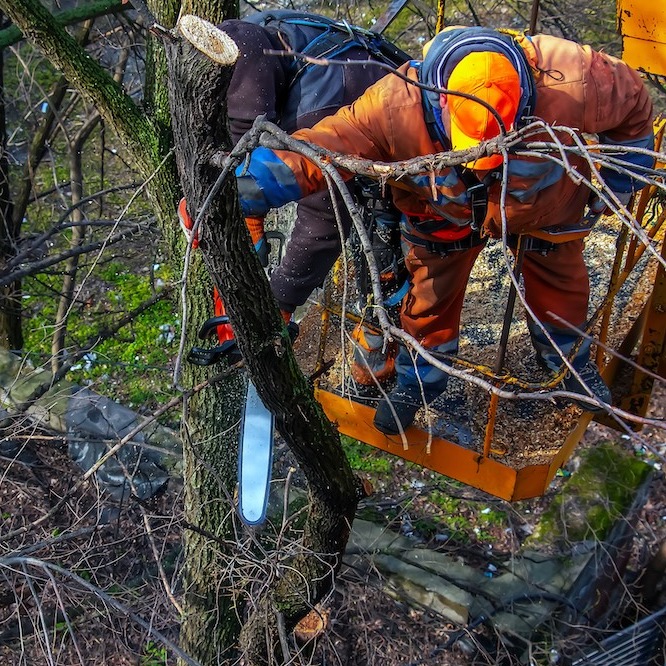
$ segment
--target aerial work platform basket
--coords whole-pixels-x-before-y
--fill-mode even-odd
[[[517,406],[519,402],[493,397],[476,387],[462,389],[473,408],[467,415],[470,437],[451,436],[451,428],[442,428],[448,406],[435,402],[424,420],[422,415],[403,437],[387,437],[372,425],[377,400],[367,401],[332,385],[319,384],[317,398],[340,433],[505,500],[520,500],[544,494],[557,471],[565,464],[593,420],[627,434],[642,428],[657,379],[666,377],[666,275],[664,270],[666,203],[663,188],[645,187],[632,203],[634,216],[643,235],[643,242],[623,224],[597,224],[586,244],[593,245],[598,235],[607,233],[607,245],[588,264],[592,277],[603,275],[602,296],[595,305],[589,333],[597,343],[596,362],[612,392],[614,413],[593,413],[557,400],[526,409]],[[618,0],[617,13],[623,59],[663,89],[666,72],[666,4],[651,0]],[[519,358],[501,379],[496,373],[493,383],[498,388],[516,367],[531,379],[522,384],[552,389],[557,382],[542,377],[519,357],[533,354],[528,344],[514,352]],[[666,119],[658,119],[655,124],[656,151],[662,151]],[[539,0],[534,0],[530,32],[535,30]],[[467,367],[488,370],[476,356]],[[467,300],[473,287],[468,286],[463,316],[463,330]],[[325,306],[321,318],[328,321],[329,307]],[[488,276],[479,289],[488,289]],[[658,162],[657,168],[663,171],[666,165]],[[493,310],[485,305],[480,312]],[[493,348],[486,346],[486,356]],[[461,358],[466,354],[461,345]],[[498,334],[492,343],[497,346]]]
[[[623,420],[616,415],[594,414],[560,401],[542,402],[528,410],[517,407],[519,401],[498,399],[496,411],[492,410],[492,400],[476,387],[466,387],[467,399],[475,404],[474,413],[467,416],[475,425],[477,436],[464,440],[444,434],[438,426],[442,420],[435,403],[428,418],[407,429],[405,438],[385,436],[372,425],[375,406],[333,390],[317,389],[317,397],[329,418],[343,434],[505,500],[521,500],[544,494],[553,478],[571,455],[593,419],[621,431],[641,430],[641,417],[646,416],[656,377],[666,377],[666,274],[655,254],[665,257],[664,238],[666,214],[663,193],[653,187],[645,187],[634,204],[634,215],[653,248],[651,252],[625,227],[619,224],[606,230],[610,242],[603,254],[595,259],[598,271],[605,274],[604,293],[593,318],[592,334],[597,342],[597,362],[606,381],[612,390],[614,407],[639,418]],[[662,143],[666,120],[660,120],[655,126],[659,149]],[[538,442],[535,448],[515,442],[519,440]],[[543,379],[543,385],[553,389],[553,382]]]

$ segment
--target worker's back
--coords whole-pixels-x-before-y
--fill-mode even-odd
[[[313,125],[324,117],[351,103],[363,93],[367,87],[386,74],[386,70],[375,65],[318,65],[293,55],[271,55],[265,51],[289,51],[335,61],[380,61],[397,67],[408,59],[407,55],[378,35],[321,16],[288,10],[258,12],[243,20],[227,20],[220,26],[238,45],[241,55],[236,65],[227,97],[232,136],[236,142],[251,126],[256,117],[262,115],[288,132]]]

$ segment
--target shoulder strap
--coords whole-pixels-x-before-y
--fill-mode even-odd
[[[382,36],[357,26],[353,26],[343,21],[335,21],[327,17],[293,10],[277,10],[256,13],[245,20],[282,33],[292,49],[314,58],[333,58],[338,57],[350,48],[357,47],[363,48],[376,60],[398,67],[409,60],[409,56]],[[307,68],[308,63],[295,61],[293,74],[296,78]]]

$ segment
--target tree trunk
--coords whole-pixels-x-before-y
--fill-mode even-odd
[[[233,493],[236,482],[238,428],[244,385],[240,373],[233,373],[223,381],[216,383],[190,400],[185,411],[183,446],[185,485],[185,522],[194,528],[184,534],[185,551],[183,580],[184,592],[184,613],[180,636],[181,647],[192,657],[206,666],[226,661],[231,664],[237,656],[238,633],[240,628],[237,612],[240,604],[234,593],[234,581],[227,576],[234,553],[230,544],[234,542]],[[188,65],[193,49],[185,42],[166,44],[170,74],[168,78],[177,158],[184,193],[192,210],[197,201],[202,202],[217,173],[197,159],[197,151],[206,149],[206,143],[229,148],[231,144],[224,117],[218,108],[207,118],[193,116],[200,103],[197,87],[202,79],[192,75]],[[199,326],[213,314],[212,283],[199,252],[194,252],[187,280],[187,314],[188,346],[202,343],[193,337]],[[184,386],[189,387],[213,375],[212,369],[186,365],[183,371]],[[224,76],[205,80],[211,95],[224,100],[231,70],[227,69]],[[233,193],[227,192],[215,200],[222,206],[232,199]],[[196,62],[209,64],[203,57],[195,58]]]
[[[237,643],[239,626],[232,596],[232,581],[223,578],[224,553],[216,538],[234,539],[229,514],[236,474],[236,432],[243,392],[242,379],[236,376],[224,384],[216,384],[190,401],[184,421],[185,477],[187,520],[199,529],[186,534],[186,548],[191,561],[185,564],[186,595],[183,628],[183,645],[201,664],[216,664],[231,654]],[[149,87],[145,96],[150,116],[138,108],[106,72],[86,54],[53,19],[38,0],[0,0],[0,5],[25,35],[39,46],[49,59],[87,99],[97,107],[109,128],[116,132],[147,183],[146,188],[155,205],[155,212],[172,255],[176,275],[181,269],[184,243],[177,224],[175,210],[180,195],[173,154],[169,107],[165,84],[166,72],[164,53],[158,40],[151,41],[146,80]],[[188,344],[200,343],[196,338],[197,326],[212,314],[212,284],[199,256],[194,258],[187,288]],[[215,21],[238,15],[238,3],[207,0],[190,9]],[[179,1],[149,0],[148,6],[163,27],[171,28],[178,13]],[[191,366],[185,368],[184,383],[190,387],[214,376],[212,370]]]
[[[283,616],[285,629],[290,630],[330,588],[344,550],[360,492],[340,445],[338,435],[314,399],[312,389],[300,371],[292,352],[289,337],[255,253],[239,210],[234,178],[228,178],[203,212],[200,245],[200,251],[225,301],[247,369],[264,403],[276,416],[279,430],[293,451],[309,482],[310,510],[304,530],[302,554],[292,559],[277,578],[278,584],[257,599],[243,629],[241,645],[249,664],[265,664],[275,657],[280,664],[285,660],[279,652],[278,615]],[[169,85],[177,160],[190,214],[197,218],[203,202],[218,180],[219,169],[212,166],[214,155],[220,150],[229,150],[231,144],[226,121],[225,95],[232,69],[215,64],[183,40],[167,45]],[[194,493],[205,487],[203,483],[190,491],[188,512],[203,505]],[[196,554],[188,547],[188,567],[192,567]],[[213,530],[215,525],[208,522],[197,527]],[[187,620],[184,626],[184,639],[190,636]],[[209,443],[199,442],[198,451]],[[210,543],[217,551],[221,546]],[[206,518],[200,510],[199,519]]]

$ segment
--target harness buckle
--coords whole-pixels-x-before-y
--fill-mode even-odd
[[[520,242],[526,252],[535,252],[543,256],[544,256],[557,249],[557,244],[546,240],[527,235],[522,235]],[[518,245],[518,235],[514,234],[510,234],[508,240],[508,244],[510,248],[515,249]]]
[[[471,210],[471,219],[470,226],[474,231],[478,231],[482,227],[487,211],[487,204],[488,200],[487,193],[487,187],[484,182],[480,182],[467,188],[469,197]]]
[[[455,243],[434,242],[430,241],[424,241],[424,246],[427,251],[432,254],[435,254],[443,258],[448,256],[451,252],[456,250],[455,246],[454,248]]]

